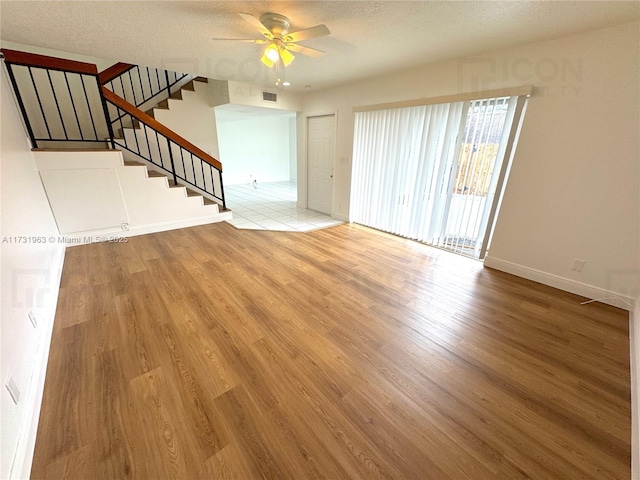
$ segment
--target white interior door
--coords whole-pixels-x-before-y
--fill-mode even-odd
[[[333,183],[333,168],[335,153],[335,115],[325,115],[327,116],[309,117],[307,121],[307,155],[308,169],[307,194],[308,208],[320,212],[331,215],[332,205]]]

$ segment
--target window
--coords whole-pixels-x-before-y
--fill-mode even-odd
[[[351,221],[477,258],[484,256],[490,237],[490,227],[494,220],[507,165],[515,134],[515,125],[519,123],[526,97],[514,95],[453,102],[357,111],[355,117],[353,165],[351,196]]]

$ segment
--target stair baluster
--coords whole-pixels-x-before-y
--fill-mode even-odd
[[[8,75],[33,148],[46,147],[64,142],[65,148],[83,149],[92,144],[109,143],[112,149],[121,148],[131,152],[172,176],[174,185],[183,185],[204,196],[216,201],[226,210],[221,165],[219,161],[186,140],[138,108],[157,100],[158,95],[165,93],[168,99],[172,97],[171,88],[191,77],[185,74],[143,67],[122,63],[118,63],[98,74],[97,65],[6,49],[1,49]],[[114,129],[118,123],[123,138],[116,137]],[[112,91],[119,83],[122,97]],[[149,132],[157,138],[155,144],[149,141]],[[143,131],[145,143],[140,141],[138,130]],[[134,143],[127,140],[127,133],[133,136]],[[160,136],[164,139],[165,147],[161,145]]]

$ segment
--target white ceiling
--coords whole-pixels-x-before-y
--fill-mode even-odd
[[[640,2],[592,1],[358,1],[172,1],[166,2],[144,1],[2,1],[0,5],[0,37],[4,40],[149,66],[173,66],[187,72],[224,80],[234,80],[267,86],[273,84],[276,74],[259,62],[262,47],[256,44],[213,41],[212,37],[261,38],[237,13],[244,12],[259,16],[266,12],[282,13],[290,18],[293,31],[324,23],[331,31],[331,36],[304,41],[300,43],[327,52],[323,58],[313,59],[299,55],[286,70],[286,79],[292,82],[292,89],[303,91],[306,84],[315,90],[409,67],[561,36],[602,27],[630,22],[640,18]]]

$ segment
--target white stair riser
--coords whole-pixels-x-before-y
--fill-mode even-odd
[[[142,158],[131,152],[124,149],[123,153],[126,160],[144,163],[149,170],[156,171],[172,179],[171,174],[167,170],[172,170],[171,157],[166,140],[161,135],[157,141],[153,130],[146,126],[138,129],[125,128],[123,132],[127,147],[141,154]],[[178,183],[188,186],[195,184],[198,188],[211,191],[212,181],[214,192],[220,192],[221,188],[218,171],[209,167],[201,162],[194,156],[191,164],[191,156],[186,150],[182,150],[176,144],[172,144],[171,149],[176,175],[186,179],[186,183],[179,179]],[[144,160],[148,156],[164,166],[165,170],[156,165]],[[214,196],[202,194],[217,202]]]

